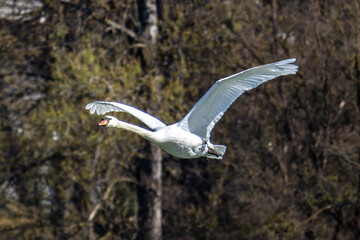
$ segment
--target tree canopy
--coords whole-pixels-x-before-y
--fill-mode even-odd
[[[212,133],[212,143],[227,145],[227,151],[222,161],[194,160],[181,160],[162,152],[162,239],[360,239],[360,6],[357,0],[324,0],[292,1],[273,0],[247,1],[225,0],[191,1],[157,0],[158,32],[155,44],[145,39],[142,10],[146,1],[52,0],[7,0],[0,4],[0,234],[5,239],[136,239],[141,228],[141,209],[137,192],[142,191],[152,194],[139,180],[139,168],[149,157],[151,146],[135,134],[114,129],[98,129],[95,124],[101,119],[84,109],[86,104],[94,100],[117,101],[142,109],[169,124],[179,121],[211,86],[216,80],[254,66],[294,57],[299,68],[298,74],[278,78],[242,95],[227,111]],[[125,114],[115,113],[117,118],[141,125],[137,120]]]

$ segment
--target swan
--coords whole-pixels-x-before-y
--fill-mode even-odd
[[[117,119],[113,116],[105,116],[98,125],[99,126],[124,129],[135,133],[159,146],[163,150],[176,157],[186,159],[204,157],[215,159],[222,159],[227,147],[220,145],[215,145],[210,142],[210,135],[214,126],[220,119],[229,107],[242,93],[276,77],[296,73],[299,66],[292,64],[297,59],[293,58],[251,68],[218,80],[209,90],[192,108],[181,121],[171,125],[166,125],[156,118],[142,111],[131,106],[116,102],[97,101],[87,104],[85,108],[89,110],[91,115],[95,113],[102,115],[111,112],[125,112],[130,114],[137,118],[150,128],[149,130]]]

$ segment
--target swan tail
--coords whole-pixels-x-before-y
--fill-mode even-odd
[[[205,157],[215,159],[222,159],[222,157],[225,153],[226,149],[226,146],[222,145],[213,145],[213,147],[212,145],[210,149],[209,147],[208,153],[205,154]]]

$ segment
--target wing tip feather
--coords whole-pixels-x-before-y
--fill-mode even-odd
[[[291,58],[283,60],[282,60],[274,63],[278,64],[276,65],[281,65],[285,64],[294,63],[296,60],[296,58]]]
[[[85,109],[89,110],[92,106],[94,104],[92,103],[88,103],[85,107]]]

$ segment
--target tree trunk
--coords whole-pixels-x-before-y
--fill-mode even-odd
[[[158,31],[158,14],[157,1],[155,0],[139,0],[137,1],[138,5],[139,18],[141,25],[141,31],[144,38],[149,41],[153,45],[155,45],[157,41]]]
[[[162,160],[161,149],[157,146],[151,143],[151,156],[152,160],[151,165],[152,170],[151,179],[152,188],[154,195],[152,198],[151,207],[150,211],[151,211],[150,235],[149,236],[150,239],[159,240],[162,238],[162,214],[161,210],[162,206]]]
[[[358,111],[360,114],[360,60],[359,62],[360,56],[358,55],[356,55],[355,58],[355,74],[357,81],[357,95],[356,93],[357,99],[357,103]],[[358,196],[359,201],[360,199],[360,168],[358,171],[358,192],[357,190]],[[358,162],[360,165],[360,148],[359,146],[357,150],[358,156]],[[359,118],[360,120],[360,116],[358,116]]]
[[[146,163],[147,167],[144,168],[140,166],[138,169],[140,178],[141,178],[140,182],[142,186],[138,188],[139,224],[140,235],[136,238],[141,239],[160,240],[162,237],[162,214],[161,210],[162,206],[162,157],[160,148],[153,144],[150,144],[150,162]],[[143,61],[144,63],[144,72],[146,72],[147,66],[154,70],[154,60],[153,58],[158,35],[158,15],[157,0],[138,0],[137,2],[138,6],[139,18],[141,25],[141,30],[142,38],[145,39],[149,53],[147,59]],[[152,107],[157,108],[160,104],[160,100],[156,99]],[[155,80],[160,79],[158,76],[153,76]],[[156,95],[159,95],[159,88]]]

